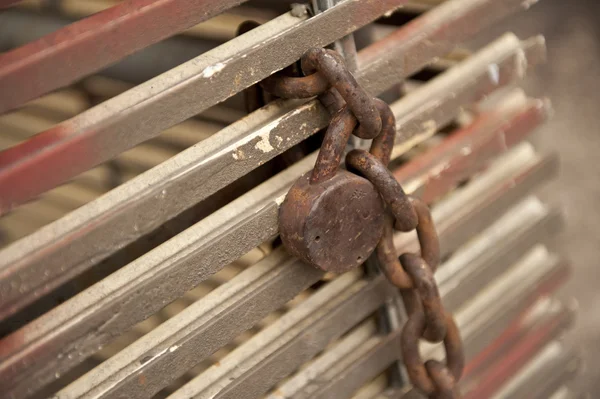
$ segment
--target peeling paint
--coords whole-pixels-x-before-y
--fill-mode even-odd
[[[255,144],[255,148],[258,150],[263,151],[261,152],[266,153],[270,152],[274,150],[274,148],[271,144],[270,139],[270,135],[271,131],[269,130],[259,136],[260,140]]]
[[[280,196],[275,199],[276,204],[279,206],[283,203],[285,199],[287,194],[284,194]]]
[[[451,163],[449,162],[444,162],[440,164],[431,169],[429,173],[430,176],[436,177],[440,176],[443,172],[451,167]]]
[[[223,63],[219,63],[207,67],[201,72],[200,76],[205,78],[209,78],[213,76],[214,74],[218,73],[225,68],[226,65]]]

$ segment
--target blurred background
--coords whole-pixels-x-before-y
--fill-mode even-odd
[[[600,291],[600,269],[597,264],[600,253],[600,132],[598,127],[600,122],[600,3],[593,0],[564,1],[560,0],[542,0],[526,13],[522,13],[486,32],[486,40],[510,29],[522,38],[541,32],[546,38],[548,50],[548,62],[525,80],[524,86],[531,95],[546,96],[552,100],[555,114],[550,123],[542,127],[535,135],[534,143],[542,150],[556,150],[561,156],[561,170],[558,180],[553,182],[541,192],[544,200],[561,206],[566,217],[567,227],[558,243],[572,261],[575,272],[563,291],[563,296],[577,298],[580,309],[575,328],[567,337],[568,342],[580,348],[586,365],[578,381],[582,392],[600,394]]]

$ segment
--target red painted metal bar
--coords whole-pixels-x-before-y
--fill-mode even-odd
[[[409,163],[398,171],[396,177],[400,174],[411,177],[405,180],[419,181],[417,194],[427,202],[432,202],[448,191],[447,184],[455,184],[478,171],[472,168],[481,168],[485,162],[506,151],[522,140],[548,119],[551,109],[549,103],[543,100],[529,100],[524,104],[516,106],[512,113],[494,110],[481,113],[472,123],[454,133],[445,141]],[[448,180],[449,175],[454,178]]]
[[[518,342],[507,354],[505,351],[500,361],[473,381],[472,382],[473,389],[464,395],[464,399],[490,398],[501,389],[503,385],[513,377],[548,344],[551,340],[555,338],[572,322],[573,316],[571,312],[565,311],[543,325],[522,337]]]
[[[17,3],[22,0],[0,0],[0,10],[4,8],[6,8]]]
[[[11,95],[0,95],[0,114],[46,93],[74,82],[117,61],[134,52],[191,27],[247,0],[130,0],[77,22],[26,45],[0,55],[0,91]]]
[[[548,276],[542,284],[532,293],[528,297],[525,301],[530,306],[518,318],[514,320],[510,326],[506,328],[502,334],[491,343],[482,351],[477,354],[465,367],[463,378],[464,388],[463,393],[467,393],[472,389],[476,389],[477,381],[490,369],[496,364],[500,362],[510,348],[514,346],[528,334],[538,330],[537,325],[527,326],[528,320],[536,302],[542,298],[550,296],[561,288],[567,281],[572,271],[572,267],[567,261],[562,261],[561,265],[555,272]],[[562,316],[571,315],[570,310]]]

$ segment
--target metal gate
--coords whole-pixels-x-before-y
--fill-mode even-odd
[[[557,155],[540,153],[525,140],[552,113],[549,100],[529,97],[516,85],[546,58],[543,37],[520,39],[509,32],[474,52],[463,47],[491,25],[533,5],[532,0],[355,0],[315,1],[310,6],[275,0],[40,0],[4,2],[15,4],[0,13],[0,82],[0,249],[0,388],[3,398],[346,398],[420,397],[408,384],[400,353],[400,333],[405,317],[398,293],[372,265],[338,276],[328,275],[288,255],[278,240],[278,210],[291,184],[314,165],[321,130],[329,123],[329,114],[317,99],[291,100],[267,98],[257,83],[298,61],[309,48],[335,44],[361,85],[388,102],[396,117],[398,134],[393,152],[393,174],[405,189],[430,203],[440,237],[443,262],[436,276],[446,307],[455,314],[465,345],[467,365],[460,387],[464,398],[575,398],[566,384],[578,370],[578,357],[560,343],[559,337],[573,319],[573,306],[552,297],[568,276],[570,266],[550,245],[563,224],[560,213],[540,201],[533,192],[557,173]],[[417,250],[417,237],[411,233],[395,235],[396,248]],[[443,358],[443,348],[424,344],[420,350],[426,358]],[[253,29],[237,29],[251,19]]]

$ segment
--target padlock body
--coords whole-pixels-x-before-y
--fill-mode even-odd
[[[283,243],[290,253],[308,263],[325,271],[340,274],[357,267],[363,263],[374,250],[382,235],[384,212],[382,199],[371,183],[363,178],[341,169],[334,177],[322,183],[310,184],[311,171],[297,180],[288,193],[280,209],[280,233]]]

